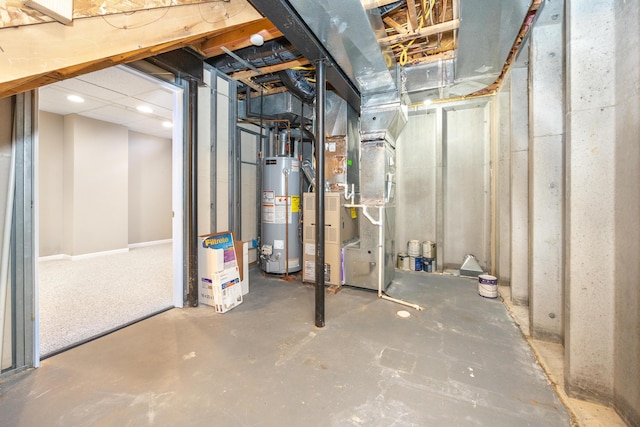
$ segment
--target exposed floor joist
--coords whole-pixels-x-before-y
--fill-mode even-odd
[[[266,17],[258,20],[237,26],[232,29],[225,30],[225,31],[208,39],[198,46],[192,46],[205,57],[211,57],[220,55],[224,53],[221,47],[225,47],[232,51],[251,46],[250,36],[253,34],[259,34],[265,42],[282,36],[282,34]]]
[[[217,16],[209,16],[209,22],[203,20],[199,4],[161,9],[145,10],[129,15],[116,15],[109,17],[108,23],[102,16],[77,20],[70,27],[56,22],[0,30],[2,35],[7,35],[0,46],[0,66],[2,70],[0,85],[0,98],[36,88],[46,84],[115,65],[142,59],[189,45],[227,28],[261,19],[260,14],[244,0],[234,0],[234,3],[244,2],[246,7],[233,16],[225,16],[222,12]]]

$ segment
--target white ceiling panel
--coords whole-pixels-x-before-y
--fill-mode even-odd
[[[163,127],[161,122],[172,119],[173,111],[173,92],[159,84],[132,72],[123,67],[114,67],[56,83],[41,88],[39,94],[39,104],[41,110],[61,115],[76,114],[95,119],[126,126],[138,132],[168,138],[172,138],[172,129]],[[154,111],[153,115],[141,113],[135,108],[142,104],[148,104]],[[82,103],[74,103],[65,99],[70,94],[79,95],[86,100]]]
[[[100,86],[127,96],[133,96],[155,90],[159,86],[152,81],[138,76],[119,67],[113,67],[80,76],[76,79],[92,84],[96,86]]]
[[[161,88],[160,89],[156,89],[148,92],[137,95],[136,98],[142,101],[146,102],[155,106],[161,107],[168,110],[172,110],[173,100],[173,93]]]
[[[49,85],[40,89],[39,102],[39,108],[42,110],[60,115],[79,114],[99,108],[104,105],[105,105],[103,100],[91,98],[83,95],[85,102],[81,103],[77,103],[67,100],[67,96],[73,93],[53,85]]]
[[[109,105],[106,105],[96,109],[84,113],[81,115],[95,119],[113,123],[123,125],[140,121],[143,118],[126,108],[113,104]]]
[[[162,106],[141,100],[137,98],[123,98],[114,103],[127,109],[131,111],[135,111],[136,115],[143,116],[140,118],[158,116],[164,119],[171,119],[172,115],[172,108],[166,108]],[[153,113],[145,114],[137,111],[137,107],[143,105],[148,106],[153,109]]]

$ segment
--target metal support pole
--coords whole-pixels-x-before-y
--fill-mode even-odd
[[[325,273],[324,269],[325,259],[325,207],[324,198],[325,182],[324,159],[325,133],[325,92],[326,88],[325,81],[325,69],[326,65],[323,59],[316,63],[316,134],[315,138],[316,180],[316,198],[315,203],[316,227],[315,231],[316,239],[316,248],[315,271],[316,278],[315,289],[315,323],[316,327],[324,327],[325,323],[324,315],[325,309]]]
[[[188,261],[188,296],[189,304],[192,308],[198,306],[198,270],[197,247],[198,242],[197,225],[197,112],[197,91],[198,89],[196,80],[190,80],[188,92],[187,143],[187,157],[186,162],[188,163],[187,172],[187,215],[188,231],[187,235]]]

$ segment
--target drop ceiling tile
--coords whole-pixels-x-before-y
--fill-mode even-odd
[[[79,80],[114,91],[123,95],[133,96],[155,90],[157,88],[157,84],[147,79],[138,76],[120,67],[113,67],[84,75],[77,78]]]

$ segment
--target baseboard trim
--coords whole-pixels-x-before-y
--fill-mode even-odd
[[[40,262],[47,261],[52,261],[66,259],[67,256],[68,258],[68,255],[60,254],[56,254],[58,255],[54,255],[39,257],[38,261],[39,260]]]
[[[37,259],[41,262],[45,261],[66,260],[72,260],[70,261],[92,258],[108,255],[127,253],[130,249],[146,247],[172,243],[173,239],[163,239],[165,240],[160,240],[129,244],[127,248],[123,248],[114,250],[90,253],[72,256],[67,254],[60,254],[40,257]]]
[[[144,242],[129,244],[128,247],[130,249],[144,247],[159,245],[170,243],[172,243],[173,239],[162,239],[164,240],[160,240]]]

